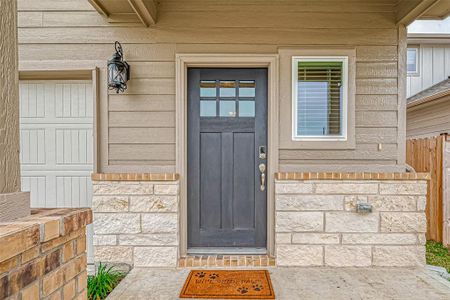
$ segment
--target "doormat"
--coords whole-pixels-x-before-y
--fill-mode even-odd
[[[187,278],[182,290],[180,294],[180,298],[197,298],[220,299],[275,299],[275,295],[273,289],[269,273],[267,270],[192,270]]]

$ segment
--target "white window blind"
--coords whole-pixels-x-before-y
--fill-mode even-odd
[[[338,137],[343,135],[343,113],[344,65],[343,61],[328,61],[322,60],[318,61],[297,59],[294,63],[295,73],[295,108],[294,115],[296,122],[294,125],[295,136],[300,137],[319,137],[336,136]]]

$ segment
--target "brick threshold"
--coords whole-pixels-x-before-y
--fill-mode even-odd
[[[184,257],[179,258],[178,263],[178,267],[183,268],[206,267],[220,267],[224,268],[247,267],[275,267],[275,258],[267,255],[189,255]]]

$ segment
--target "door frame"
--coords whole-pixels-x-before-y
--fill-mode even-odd
[[[179,255],[182,257],[187,255],[187,221],[188,217],[187,210],[187,95],[187,68],[192,67],[219,68],[267,68],[268,72],[267,126],[268,150],[267,169],[268,169],[267,192],[267,255],[274,255],[275,247],[275,214],[274,175],[278,170],[278,139],[279,105],[278,96],[279,68],[279,58],[278,54],[176,54],[176,171],[180,177],[180,188],[179,237],[180,247]]]

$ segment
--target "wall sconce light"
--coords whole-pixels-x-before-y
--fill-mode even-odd
[[[127,82],[130,78],[130,67],[128,63],[123,60],[123,52],[121,44],[117,40],[115,43],[115,48],[116,52],[115,52],[110,60],[108,60],[108,89],[112,90],[116,89],[116,93],[123,92],[127,89]]]

